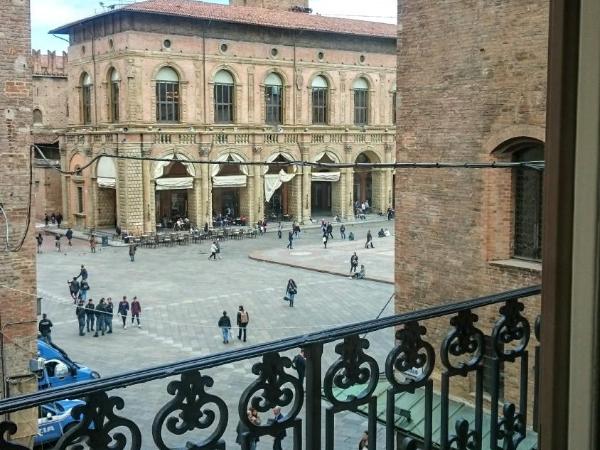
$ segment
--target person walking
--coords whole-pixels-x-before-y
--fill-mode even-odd
[[[112,298],[108,296],[107,301],[107,302],[105,306],[105,313],[104,317],[105,325],[105,329],[107,330],[107,334],[112,334],[112,326],[114,311],[114,306],[112,302]]]
[[[324,235],[323,233],[322,240],[325,250],[327,248],[328,236],[326,232]]]
[[[292,307],[294,306],[294,298],[297,293],[297,286],[294,280],[289,278],[285,293],[284,300],[289,302],[289,306]]]
[[[357,252],[354,252],[350,259],[350,273],[354,272],[355,274],[358,264],[358,257],[356,253]]]
[[[211,258],[216,261],[217,250],[216,241],[213,241],[211,245],[210,250],[211,254],[209,255],[208,260],[212,259]]]
[[[340,235],[341,239],[345,240],[346,238],[346,237],[345,233],[346,229],[344,224],[341,224],[340,229]]]
[[[87,300],[88,292],[90,289],[90,287],[87,281],[88,280],[82,280],[80,284],[79,293],[79,298],[85,301]]]
[[[121,317],[122,321],[122,325],[123,329],[126,329],[126,323],[128,312],[130,308],[130,306],[126,296],[123,296],[122,300],[119,302],[118,309],[118,315]]]
[[[326,229],[326,233],[328,238],[333,239],[333,225],[329,222],[327,225]]]
[[[85,335],[84,331],[86,319],[86,311],[83,300],[79,300],[78,304],[75,311],[78,322],[79,330],[79,336],[83,336]]]
[[[367,233],[366,243],[365,244],[365,248],[369,248],[369,244],[370,246],[370,248],[374,248],[372,238],[371,230],[369,229]]]
[[[303,385],[305,376],[306,368],[306,362],[305,353],[302,348],[299,353],[293,358],[292,363],[292,367],[297,370],[299,380],[301,385]]]
[[[70,226],[67,230],[65,234],[65,235],[68,241],[68,246],[71,247],[72,245],[73,231]]]
[[[245,310],[243,305],[240,305],[237,315],[238,336],[238,340],[241,340],[243,335],[243,342],[246,342],[247,334],[247,326],[249,322],[249,313]]]
[[[133,327],[133,325],[135,320],[137,320],[137,324],[138,328],[141,328],[140,319],[140,315],[142,311],[140,302],[139,301],[136,296],[134,296],[131,305],[132,322],[131,323]]]
[[[44,219],[45,227],[48,227],[49,222],[49,218],[47,213],[44,214]]]
[[[89,240],[89,244],[91,253],[96,253],[96,239],[94,234],[91,234]]]
[[[100,331],[103,337],[105,334],[105,315],[106,311],[105,306],[105,299],[101,298],[96,308],[95,315],[96,325],[96,329],[94,337],[99,337],[99,333]]]
[[[94,331],[95,317],[95,309],[96,309],[92,299],[90,298],[85,308],[86,310],[86,326],[87,332]]]
[[[43,237],[41,233],[38,233],[37,237],[36,235],[37,249],[37,253],[40,255],[43,242]]]
[[[271,425],[282,422],[285,420],[280,407],[277,406],[272,409],[273,414],[273,418],[268,420],[268,425]],[[283,429],[277,433],[274,437],[273,446],[273,450],[282,450],[282,441],[287,435],[286,431],[287,430]]]
[[[82,263],[79,275],[75,278],[77,278],[81,277],[82,281],[85,280],[87,280],[88,276],[88,272],[84,265]]]
[[[288,244],[286,248],[289,249],[293,249],[293,245],[294,233],[291,231],[289,231],[288,236]]]
[[[61,213],[59,212],[56,217],[57,227],[60,228],[61,226],[62,220],[63,222],[63,217]]]
[[[55,247],[57,251],[57,252],[61,252],[61,241],[60,243],[61,235],[59,234],[58,233],[55,237]]]
[[[38,328],[39,332],[43,340],[45,340],[48,344],[52,344],[51,333],[51,329],[53,326],[52,322],[47,318],[47,314],[43,314],[42,316],[42,320],[39,321]]]
[[[218,322],[218,326],[221,330],[223,337],[223,341],[224,345],[229,343],[231,324],[230,318],[227,316],[227,312],[223,310],[223,314],[221,317]]]
[[[236,429],[236,443],[239,444],[242,449],[256,450],[257,443],[260,439],[258,437],[248,436],[250,432],[249,428],[243,423],[239,419]],[[251,406],[247,411],[247,417],[249,422],[257,427],[260,426],[261,422],[260,418],[259,418],[257,409]],[[247,448],[244,446],[247,441],[245,440],[249,440]]]
[[[277,232],[278,238],[279,239],[283,238],[282,237],[282,225],[280,221],[278,224]]]
[[[222,259],[221,254],[221,248],[219,238],[217,238],[215,242],[216,250],[216,256],[219,260]]]
[[[130,261],[133,262],[135,261],[135,255],[137,250],[137,246],[134,244],[129,244],[129,253]]]
[[[68,281],[69,291],[75,305],[78,295],[80,289],[80,285],[77,279],[77,277],[73,277],[72,281]]]

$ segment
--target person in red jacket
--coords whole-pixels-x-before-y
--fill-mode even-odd
[[[134,324],[134,320],[137,320],[137,324],[138,328],[141,328],[140,320],[141,306],[141,304],[135,295],[131,303],[132,325]]]

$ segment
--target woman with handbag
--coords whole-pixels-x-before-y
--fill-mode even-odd
[[[293,308],[294,302],[294,298],[297,293],[297,286],[294,280],[293,279],[289,279],[286,289],[285,293],[284,300],[289,302],[289,306]]]

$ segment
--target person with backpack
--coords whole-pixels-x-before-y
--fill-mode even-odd
[[[118,309],[118,315],[121,317],[122,321],[122,325],[123,329],[126,329],[126,323],[128,312],[130,308],[128,301],[126,296],[123,296],[122,300],[119,302]]]
[[[249,322],[249,316],[248,312],[244,309],[243,305],[239,305],[239,310],[237,314],[237,325],[239,329],[238,334],[238,340],[241,340],[243,334],[243,342],[246,342],[247,334],[247,326]]]
[[[85,335],[84,331],[86,318],[86,311],[83,300],[79,300],[78,304],[75,311],[78,322],[79,330],[79,336],[83,336]]]
[[[79,298],[85,301],[87,300],[88,292],[90,289],[90,287],[87,281],[88,280],[82,280],[80,284],[79,294]]]
[[[224,345],[229,343],[231,324],[230,318],[227,316],[227,312],[223,310],[223,314],[220,318],[218,322],[218,326],[221,330],[223,337],[223,341]]]
[[[341,224],[340,229],[340,235],[341,239],[345,240],[346,238],[346,237],[345,233],[346,229],[344,224]]]
[[[139,301],[135,295],[131,303],[132,322],[131,323],[133,327],[133,325],[135,320],[137,320],[137,324],[138,328],[141,328],[140,319],[140,315],[142,311],[140,302]]]
[[[96,312],[95,313],[96,308],[93,302],[93,299],[90,298],[85,308],[86,316],[86,326],[87,332],[94,331],[95,318]]]
[[[294,298],[297,293],[297,286],[294,280],[289,278],[285,293],[284,300],[289,302],[289,306],[292,307],[294,306]]]
[[[354,272],[355,273],[358,266],[358,257],[356,253],[357,252],[354,252],[350,259],[350,263],[351,267],[350,268],[350,273]]]

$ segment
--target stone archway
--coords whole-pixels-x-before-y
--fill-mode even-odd
[[[368,211],[382,211],[382,196],[386,196],[382,186],[383,180],[383,172],[375,170],[371,167],[361,167],[359,166],[354,168],[353,195],[353,205],[355,210],[364,204],[368,204]],[[379,163],[380,159],[378,155],[372,151],[367,150],[358,154],[354,162],[357,164],[368,164]]]

